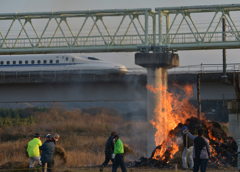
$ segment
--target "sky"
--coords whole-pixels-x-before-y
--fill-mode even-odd
[[[157,7],[184,6],[205,5],[231,4],[236,4],[240,3],[240,0],[200,0],[202,1],[196,0],[1,0],[0,13],[30,12],[56,11],[86,10],[103,9],[115,9],[138,8],[152,8],[153,10]],[[205,64],[222,64],[222,50],[202,50],[198,51],[178,51],[180,59],[180,66],[197,65],[202,63]],[[134,64],[134,52],[130,53],[99,53],[89,54],[90,56],[94,56],[104,60],[122,64],[129,68],[134,68],[139,67]],[[240,49],[235,49],[233,50],[227,50],[227,63],[240,63],[240,57],[239,59]]]

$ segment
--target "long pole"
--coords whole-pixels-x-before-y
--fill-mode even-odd
[[[222,41],[225,42],[226,40],[226,34],[225,33],[226,29],[225,18],[223,18],[222,21],[222,33],[223,31],[222,36]],[[223,52],[223,75],[226,76],[226,49],[223,49],[222,54]]]
[[[198,118],[200,121],[201,117],[201,106],[200,91],[200,76],[198,73],[197,78],[197,94],[198,108]]]
[[[188,147],[187,149],[188,145],[188,136],[186,132],[186,149],[185,147],[186,151],[186,170],[187,172],[188,160],[187,162],[188,154]]]

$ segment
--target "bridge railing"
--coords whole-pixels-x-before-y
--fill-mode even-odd
[[[55,70],[49,71],[38,70],[34,71],[0,71],[0,75],[1,79],[8,78],[18,78],[22,77],[29,78],[39,78],[50,77],[57,78],[55,77],[70,78],[76,77],[81,78],[91,78],[93,79],[97,77],[100,78],[116,77],[117,78],[122,77],[125,75],[146,75],[147,73],[147,69],[143,68],[127,68],[128,72],[125,74],[118,72],[113,69],[99,70],[69,70],[53,71]],[[223,72],[223,68],[222,64],[202,64],[198,65],[182,66],[174,68],[168,70],[168,74],[190,74],[211,73],[221,73]],[[227,64],[227,73],[240,72],[240,63],[235,63],[233,64]]]
[[[114,42],[112,42],[112,37],[108,35],[97,36],[93,36],[87,37],[88,36],[70,37],[45,37],[41,39],[41,45],[38,38],[18,38],[18,41],[16,38],[0,39],[0,45],[2,45],[2,48],[32,48],[36,47],[41,48],[48,47],[67,47],[71,46],[75,47],[80,46],[84,47],[93,46],[91,47],[100,46],[122,46],[131,45],[138,46],[145,43],[142,41],[145,40],[145,35],[133,35],[119,36],[115,36]],[[177,44],[181,45],[182,44],[198,44],[198,43],[192,33],[179,33],[175,34],[169,34],[169,40],[172,45]],[[209,43],[209,41],[213,43],[222,43],[222,32],[209,32],[204,40],[201,40],[201,38],[198,34],[197,38],[199,42],[205,43]],[[234,42],[238,41],[232,32],[225,32],[226,36],[226,42]],[[154,36],[153,34],[148,34],[148,43],[153,45]],[[167,44],[167,40],[165,40],[166,36],[164,33],[162,36],[165,41],[163,44]],[[204,36],[204,33],[200,33],[200,35]],[[240,32],[236,32],[240,36]],[[104,37],[105,42],[102,41]],[[158,35],[156,37],[158,40]]]
[[[175,34],[173,33],[169,34],[169,40],[171,44],[184,44],[193,43],[198,44],[199,42],[204,43],[222,43],[222,35],[224,34],[226,35],[226,39],[225,42],[234,42],[238,41],[233,32],[229,31],[225,32],[208,32],[205,37],[203,41],[203,37],[205,36],[205,33],[203,32],[198,33],[196,32],[192,34],[193,33],[179,33]],[[164,41],[163,44],[167,44],[166,35],[164,34],[162,35]],[[240,37],[240,33],[239,31],[235,32],[237,33],[238,37]],[[193,36],[196,35],[196,37]],[[196,40],[197,38],[197,42]]]
[[[223,65],[221,64],[202,64],[198,65],[194,65],[186,66],[182,66],[170,69],[168,71],[169,74],[180,73],[222,73],[223,71]],[[234,64],[227,64],[226,72],[240,72],[240,63],[236,63]]]
[[[29,38],[31,39],[25,38],[19,38],[17,42],[15,38],[9,38],[5,40],[4,39],[0,39],[0,45],[2,45],[2,48],[32,48],[36,47],[40,48],[47,47],[62,47],[77,46],[81,46],[85,47],[92,46],[92,47],[97,46],[108,46],[113,45],[111,46],[133,45],[137,46],[145,43],[141,41],[145,39],[145,35],[135,35],[117,36],[116,36],[113,44],[111,37],[112,36],[104,35],[103,38],[101,37],[103,36],[93,36],[89,37],[85,36],[77,37],[53,37],[55,38],[50,37],[46,37],[41,39],[41,43],[39,46],[39,39],[37,38]],[[150,43],[152,43],[153,37],[153,35],[148,35],[149,44]],[[105,42],[104,43],[102,39],[104,38]],[[140,36],[142,39],[138,38]],[[86,42],[87,37],[88,39]]]

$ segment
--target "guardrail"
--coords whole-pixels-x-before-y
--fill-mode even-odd
[[[69,70],[53,71],[55,70],[49,71],[45,71],[41,70],[37,71],[0,71],[0,75],[1,79],[3,79],[9,77],[13,78],[26,77],[30,78],[34,77],[37,78],[52,77],[54,78],[59,77],[70,78],[76,77],[80,78],[93,77],[91,78],[98,77],[107,77],[111,76],[120,77],[125,75],[126,74],[118,73],[113,73],[114,71],[110,69],[108,70]],[[168,70],[168,74],[189,74],[218,73],[222,73],[223,71],[223,66],[220,64],[202,64],[198,65],[182,66],[174,68]],[[145,68],[128,68],[128,73],[127,71],[126,75],[146,75],[147,73],[147,69]],[[235,63],[231,64],[227,64],[227,70],[226,68],[227,73],[238,72],[240,72],[240,63]]]
[[[182,66],[181,66],[167,70],[169,74],[184,73],[222,73],[223,71],[223,65],[221,64],[202,64],[198,65]],[[230,64],[227,64],[226,72],[236,72],[240,71],[240,63],[234,63]]]
[[[190,74],[207,73],[222,73],[223,71],[223,65],[221,64],[199,64],[201,65],[197,65],[181,66],[170,69],[168,69],[168,74],[185,74],[183,73]],[[239,72],[240,70],[240,63],[229,63],[231,64],[227,64],[226,72]],[[147,73],[147,69],[143,68],[128,68],[128,74],[145,74]]]

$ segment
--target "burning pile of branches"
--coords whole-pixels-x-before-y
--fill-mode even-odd
[[[186,120],[185,123],[180,123],[172,130],[168,134],[167,139],[163,141],[161,145],[157,146],[153,152],[150,158],[146,158],[142,157],[138,160],[133,163],[132,166],[144,166],[167,167],[172,167],[176,163],[181,164],[181,158],[183,147],[183,140],[182,142],[183,135],[181,130],[180,130],[183,126],[187,126],[192,134],[196,134],[198,128],[204,129],[204,137],[208,139],[210,145],[211,151],[211,158],[209,159],[209,163],[208,167],[213,167],[215,168],[221,166],[232,166],[237,167],[237,146],[236,142],[232,137],[228,137],[226,133],[222,128],[220,124],[216,122],[212,122],[205,120],[200,120],[195,117],[191,117]]]

